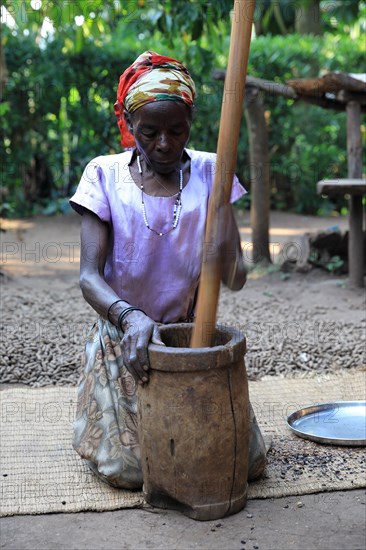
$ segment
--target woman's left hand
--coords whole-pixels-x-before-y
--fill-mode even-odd
[[[122,356],[124,364],[136,381],[141,384],[147,383],[149,378],[148,372],[150,367],[148,353],[148,346],[150,342],[160,345],[165,345],[161,339],[158,325],[150,318],[142,312],[136,310],[129,313],[124,319],[121,327],[124,333],[121,343]]]

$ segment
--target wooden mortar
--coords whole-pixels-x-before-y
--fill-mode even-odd
[[[214,336],[214,346],[209,348],[189,348],[192,329],[192,324],[174,324],[160,327],[161,335],[166,347],[150,344],[149,353],[151,370],[149,384],[138,389],[139,407],[139,435],[145,499],[153,506],[176,509],[197,520],[214,520],[239,511],[245,506],[247,498],[247,487],[249,440],[249,405],[248,386],[244,360],[246,341],[243,334],[230,327],[217,327]]]

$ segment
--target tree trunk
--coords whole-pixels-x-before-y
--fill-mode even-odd
[[[249,136],[250,166],[251,188],[251,206],[250,215],[252,232],[253,250],[253,263],[271,263],[269,244],[269,229],[270,195],[269,160],[268,143],[268,135],[263,102],[259,90],[252,87],[246,87],[245,106],[245,115],[247,123]]]
[[[295,30],[300,34],[306,34],[321,35],[322,33],[321,29],[320,12],[320,0],[302,0],[301,4],[296,7],[295,24]]]

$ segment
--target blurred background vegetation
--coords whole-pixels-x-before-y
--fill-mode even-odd
[[[230,14],[233,4],[232,0],[165,0],[35,0],[13,1],[4,0],[1,7],[2,30],[1,35],[1,180],[2,216],[27,216],[38,213],[50,214],[68,211],[67,198],[71,195],[87,162],[96,155],[121,152],[120,138],[113,111],[119,75],[142,52],[149,49],[178,58],[187,65],[197,85],[197,110],[190,142],[192,148],[210,151],[216,150],[223,84],[212,77],[213,68],[226,68],[230,36]],[[360,73],[365,71],[366,0],[257,0],[248,74],[280,82],[293,78],[314,77],[329,71]],[[345,114],[299,103],[267,93],[264,97],[269,135],[272,208],[310,214],[346,213],[346,202],[342,197],[332,202],[316,195],[317,179],[347,177]],[[246,125],[243,117],[237,169],[240,180],[250,189],[248,139]],[[250,200],[250,192],[242,205],[246,208]],[[363,118],[363,141],[366,137],[365,123]]]

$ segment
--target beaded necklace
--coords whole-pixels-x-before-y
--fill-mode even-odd
[[[169,230],[164,233],[157,231],[150,226],[147,218],[146,209],[144,199],[144,189],[142,175],[142,169],[140,160],[140,156],[138,154],[137,161],[138,171],[141,177],[141,182],[140,186],[141,190],[141,196],[142,210],[145,226],[151,231],[160,237],[165,235],[177,227],[179,220],[182,206],[181,195],[183,187],[183,172],[180,168],[179,175],[179,191],[176,199],[174,203],[173,211],[173,215],[172,226]]]

